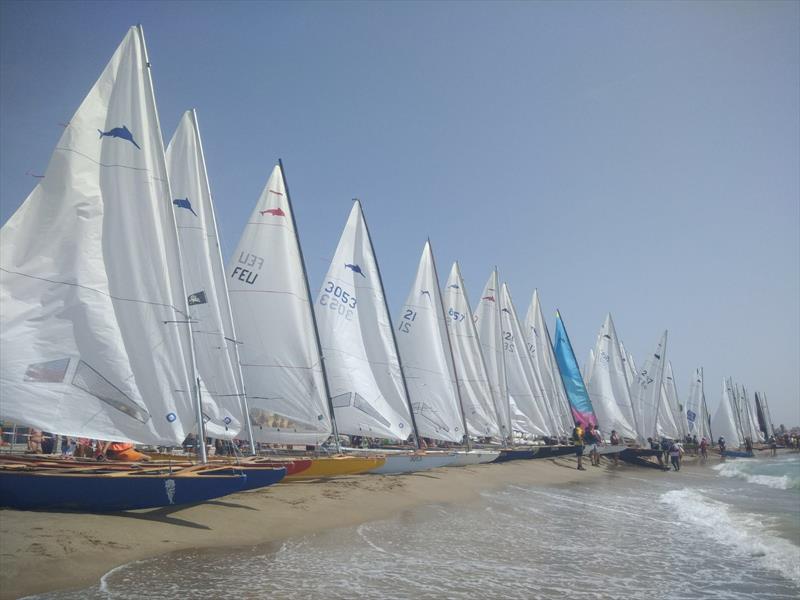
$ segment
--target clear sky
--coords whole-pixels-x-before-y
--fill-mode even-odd
[[[684,400],[693,368],[704,365],[707,397],[713,410],[720,397],[722,376],[731,375],[749,388],[766,392],[776,422],[800,423],[800,2],[448,2],[298,3],[14,2],[0,2],[0,216],[4,223],[37,182],[30,174],[42,173],[62,129],[131,25],[143,23],[166,142],[185,108],[197,107],[226,259],[231,253],[275,161],[284,158],[313,291],[320,285],[354,197],[362,198],[394,312],[406,298],[426,236],[430,236],[443,278],[453,260],[460,259],[471,298],[476,299],[495,263],[509,286],[522,314],[538,286],[550,321],[560,307],[580,360],[584,360],[607,311],[612,311],[620,336],[640,362],[654,349],[662,330],[669,329],[668,353]]]

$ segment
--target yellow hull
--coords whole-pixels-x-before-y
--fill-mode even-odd
[[[365,473],[382,466],[385,461],[385,457],[333,456],[335,457],[317,457],[313,458],[311,467],[297,474],[284,478],[284,481],[293,481],[332,477]]]

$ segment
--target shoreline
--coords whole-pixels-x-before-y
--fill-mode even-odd
[[[400,511],[428,504],[470,504],[479,500],[481,492],[516,484],[564,485],[587,482],[615,472],[651,472],[621,463],[617,468],[607,461],[600,467],[577,472],[573,456],[441,469],[405,475],[357,475],[331,479],[281,483],[261,490],[239,493],[199,505],[122,513],[102,514],[0,510],[0,599],[57,591],[81,589],[96,583],[112,569],[131,562],[178,551],[212,549],[263,544],[335,528],[353,526],[390,517]],[[694,467],[692,456],[683,464]]]

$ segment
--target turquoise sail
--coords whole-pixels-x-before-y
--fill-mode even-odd
[[[557,310],[555,335],[554,340],[554,352],[564,386],[570,405],[574,421],[585,427],[589,424],[597,425],[597,419],[582,377],[579,368],[573,349],[560,314]]]

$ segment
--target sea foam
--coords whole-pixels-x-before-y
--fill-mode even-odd
[[[766,463],[744,460],[735,460],[722,463],[713,467],[720,475],[724,477],[741,479],[750,483],[769,487],[775,489],[785,490],[792,489],[800,489],[800,475],[787,471],[792,468],[792,463],[784,463],[776,462]]]
[[[708,497],[696,490],[685,488],[666,492],[660,496],[660,502],[671,507],[680,520],[697,526],[698,530],[717,542],[731,548],[739,554],[752,557],[764,567],[778,572],[796,585],[800,586],[800,548],[788,541],[769,532],[758,515],[732,512],[727,504]]]

